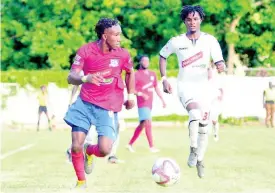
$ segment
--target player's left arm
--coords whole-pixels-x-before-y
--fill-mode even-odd
[[[210,50],[211,56],[213,60],[218,72],[221,73],[225,71],[225,66],[226,68],[225,63],[223,57],[221,48],[219,43],[216,38],[212,37],[210,45],[211,46]]]
[[[129,53],[126,59],[125,66],[124,64],[123,68],[126,72],[125,78],[125,82],[127,90],[128,96],[126,104],[125,102],[126,109],[132,109],[134,107],[135,103],[135,73],[133,68],[133,64],[130,56]]]
[[[221,95],[217,98],[221,101],[222,101],[224,97],[224,93],[223,88],[219,88],[220,94]]]

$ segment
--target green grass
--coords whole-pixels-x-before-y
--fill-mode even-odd
[[[197,177],[195,168],[189,169],[186,163],[189,149],[188,132],[186,128],[154,128],[154,135],[156,147],[160,148],[161,152],[157,154],[149,153],[144,133],[137,142],[134,147],[137,152],[133,154],[126,151],[125,146],[133,132],[133,129],[129,129],[121,133],[120,147],[117,154],[119,158],[124,159],[126,163],[117,165],[107,164],[106,160],[102,159],[97,160],[96,167],[93,173],[88,176],[88,188],[85,192],[126,193],[172,193],[176,192],[181,193],[233,193],[237,192],[248,193],[265,193],[275,192],[275,129],[267,129],[263,127],[256,126],[250,127],[225,127],[221,128],[219,143],[215,143],[211,136],[209,139],[209,146],[205,161],[206,168],[206,176],[203,180]],[[75,184],[75,175],[71,164],[66,163],[65,158],[65,150],[70,144],[70,132],[64,130],[56,131],[51,133],[45,130],[38,133],[31,131],[8,131],[6,130],[2,132],[2,145],[1,150],[3,154],[7,153],[22,146],[29,144],[36,144],[32,148],[12,155],[2,160],[1,175],[1,184],[2,192],[70,192],[70,188]],[[155,184],[151,178],[151,168],[154,162],[157,158],[163,156],[173,158],[178,162],[181,168],[181,178],[178,184],[171,187],[161,187]]]

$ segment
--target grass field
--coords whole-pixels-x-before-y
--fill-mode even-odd
[[[226,126],[221,129],[220,141],[216,143],[210,136],[209,141],[209,146],[205,161],[206,168],[206,176],[203,180],[197,177],[195,168],[189,169],[186,163],[189,150],[188,132],[186,128],[154,128],[154,135],[156,147],[160,148],[161,152],[157,154],[153,154],[149,152],[144,133],[134,146],[136,153],[131,153],[126,150],[125,146],[133,132],[133,129],[129,129],[121,133],[120,147],[117,154],[119,158],[124,159],[126,163],[117,165],[109,164],[104,159],[97,159],[96,166],[94,172],[87,177],[88,181],[88,189],[83,192],[134,193],[172,193],[176,192],[181,193],[231,193],[235,192],[248,193],[268,193],[275,192],[275,129],[268,129],[260,126],[242,127],[232,127]],[[75,184],[75,177],[72,165],[66,162],[65,153],[66,148],[70,145],[70,132],[67,130],[61,130],[52,132],[44,131],[37,133],[33,131],[10,131],[2,130],[1,185],[1,192],[70,192],[70,188]],[[181,168],[181,178],[178,184],[171,187],[161,187],[155,184],[151,178],[151,168],[155,159],[163,156],[173,158],[178,162]],[[30,144],[34,144],[28,149],[22,150],[9,155],[12,151]]]

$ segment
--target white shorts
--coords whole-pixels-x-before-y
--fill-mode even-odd
[[[202,112],[208,112],[210,111],[211,103],[213,96],[211,96],[210,85],[208,82],[204,83],[197,84],[191,83],[178,83],[178,95],[183,106],[184,106],[185,109],[189,103],[195,102],[198,103]]]

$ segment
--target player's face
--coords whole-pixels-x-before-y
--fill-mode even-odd
[[[119,47],[120,47],[121,36],[122,30],[121,32],[121,27],[118,25],[114,25],[116,26],[113,26],[109,28],[105,29],[103,36],[102,36],[109,48],[114,49],[118,48]]]
[[[189,13],[184,22],[188,31],[189,32],[193,32],[193,33],[197,31],[199,31],[201,22],[202,21],[198,12],[193,12]]]
[[[144,69],[147,69],[149,66],[149,62],[150,64],[149,59],[148,57],[142,57],[142,60],[141,58],[140,63]]]

